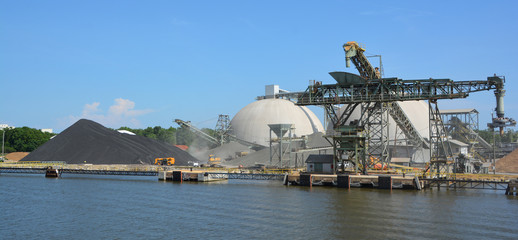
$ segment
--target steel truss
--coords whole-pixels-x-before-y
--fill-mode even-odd
[[[393,103],[397,101],[429,100],[430,116],[430,136],[431,166],[442,174],[449,172],[449,167],[453,162],[451,148],[447,142],[445,129],[437,107],[437,99],[446,99],[465,98],[472,92],[485,91],[495,89],[503,89],[503,77],[488,77],[486,81],[455,81],[448,79],[403,80],[396,78],[371,79],[360,82],[351,82],[347,84],[337,84],[325,85],[317,84],[309,86],[305,92],[298,94],[297,105],[324,105],[329,118],[334,126],[335,133],[332,137],[335,151],[335,163],[342,161],[343,156],[347,155],[347,160],[352,160],[358,169],[359,163],[362,163],[360,169],[363,173],[367,164],[365,157],[367,148],[381,149],[380,156],[384,156],[385,153],[381,144],[383,140],[379,137],[385,132],[380,133],[378,137],[373,137],[365,144],[368,134],[376,132],[375,125],[365,131],[365,121],[372,117],[374,111],[385,115],[383,108],[367,107],[371,104],[382,106],[381,103]],[[408,136],[415,136],[409,140],[419,144],[425,144],[426,141],[415,132],[415,127],[409,126],[400,129],[408,132]],[[359,121],[354,124],[346,125],[352,112],[358,105],[362,106],[362,116]],[[345,103],[345,110],[338,114],[332,106]],[[392,116],[399,114],[397,108],[392,107]],[[386,126],[383,121],[373,119],[380,126]],[[370,110],[365,119],[363,115],[368,111],[364,109]],[[376,147],[376,141],[380,144]]]
[[[221,114],[218,116],[218,120],[216,124],[215,131],[218,137],[219,143],[221,145],[224,143],[229,142],[229,139],[228,134],[230,130],[231,126],[230,125],[230,120],[229,115],[225,115]]]
[[[454,162],[452,150],[448,140],[448,135],[441,118],[439,110],[437,104],[437,100],[429,100],[429,121],[430,151],[430,168],[435,169],[438,178],[444,177],[443,174],[450,173],[452,165]]]
[[[499,77],[488,77],[488,81],[454,81],[450,79],[403,80],[396,78],[384,78],[380,79],[366,80],[362,83],[353,83],[347,86],[336,84],[310,86],[303,94],[299,94],[297,105],[304,105],[346,104],[370,102],[388,102],[401,101],[424,100],[465,98],[469,96],[469,93],[503,88],[503,79]]]
[[[1,167],[0,169],[0,173],[13,173],[32,174],[43,174],[46,172],[46,168],[25,168],[5,167]]]
[[[329,118],[333,124],[333,135],[326,135],[326,138],[330,139],[333,146],[334,158],[334,166],[339,166],[343,172],[345,169],[346,162],[350,162],[354,165],[355,171],[362,171],[365,175],[368,163],[366,160],[367,150],[366,138],[367,134],[365,130],[366,120],[370,114],[364,114],[369,110],[373,110],[374,108],[369,108],[369,103],[357,104],[346,105],[344,111],[340,113],[336,112],[332,105],[325,105]],[[357,107],[361,107],[361,115],[359,120],[349,121],[353,112]],[[338,167],[335,168],[335,172],[338,168]]]
[[[285,176],[285,174],[262,174],[242,173],[218,173],[208,172],[207,174],[216,179],[232,179],[253,180],[283,180]]]
[[[509,181],[496,181],[474,180],[470,180],[448,179],[421,179],[428,182],[431,187],[435,186],[438,187],[446,187],[455,189],[456,188],[479,189],[502,190],[506,190],[509,184]]]
[[[369,155],[369,158],[367,162],[367,167],[371,168],[378,167],[382,169],[389,164],[390,160],[389,161],[388,145],[389,141],[388,136],[389,127],[388,129],[389,107],[386,103],[370,103],[367,112],[369,114],[366,123],[368,135],[367,141],[368,141],[367,147],[367,151]]]
[[[80,174],[105,175],[116,175],[139,176],[157,176],[159,172],[155,171],[128,171],[106,170],[95,170],[73,169],[58,169],[59,173]],[[44,174],[47,168],[16,168],[2,167],[0,169],[0,173],[15,173],[36,174]]]

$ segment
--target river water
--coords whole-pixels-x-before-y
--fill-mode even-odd
[[[422,191],[402,190],[353,189],[347,190],[330,187],[306,187],[284,186],[278,181],[256,181],[232,180],[214,183],[185,183],[159,182],[156,177],[130,177],[63,174],[62,178],[52,179],[37,175],[1,174],[0,179],[0,239],[33,239],[37,238],[60,239],[288,239],[518,239],[518,196],[505,196],[503,191],[483,190],[426,190]]]

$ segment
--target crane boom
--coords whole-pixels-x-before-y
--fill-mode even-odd
[[[350,60],[354,63],[362,78],[367,79],[380,79],[381,75],[380,70],[374,69],[364,54],[365,49],[361,48],[356,42],[352,41],[353,42],[347,42],[343,47],[346,54],[346,67],[350,67]],[[392,102],[388,110],[389,114],[406,136],[412,143],[416,147],[420,146],[424,146],[425,148],[429,148],[429,144],[419,133],[419,132],[414,125],[410,120],[398,102]]]
[[[387,78],[366,80],[363,82],[355,82],[348,85],[340,84],[318,85],[310,85],[303,94],[299,95],[297,105],[313,105],[336,104],[351,104],[356,103],[379,102],[408,101],[417,100],[428,100],[447,99],[466,98],[470,93],[482,91],[495,90],[499,91],[503,89],[504,77],[493,76],[487,78],[487,81],[480,80],[474,81],[454,81],[450,79],[434,79],[410,80],[403,80],[396,78]],[[500,116],[504,117],[502,112]]]
[[[220,144],[220,143],[217,139],[202,131],[202,130],[195,127],[189,122],[188,122],[178,119],[173,120],[179,125],[183,127],[186,127],[190,129],[195,133],[199,135],[199,136],[212,143],[219,146]]]
[[[343,45],[344,50],[346,53],[346,67],[350,67],[350,62],[351,60],[359,72],[361,77],[365,79],[376,79],[381,77],[377,75],[375,70],[370,63],[367,58],[363,53],[366,50],[359,46],[357,42],[351,41]]]
[[[201,129],[197,128],[190,123],[179,119],[175,119],[174,121],[179,125],[183,127],[187,127],[188,128],[196,134],[208,141],[218,146],[222,145],[222,143],[217,139],[202,131]],[[230,138],[231,139],[255,150],[260,150],[266,147],[264,147],[264,146],[241,139],[233,135],[228,131],[227,130],[224,134]]]

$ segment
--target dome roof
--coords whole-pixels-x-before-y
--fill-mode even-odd
[[[231,133],[241,139],[266,146],[269,146],[270,130],[268,124],[294,124],[295,129],[291,131],[293,137],[298,137],[324,131],[323,125],[313,112],[304,106],[298,106],[290,101],[282,99],[264,99],[249,104],[243,108],[235,115],[231,121]]]

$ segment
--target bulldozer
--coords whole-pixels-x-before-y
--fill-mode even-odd
[[[158,165],[168,165],[166,166],[174,165],[175,163],[175,158],[170,157],[168,158],[155,158],[155,163],[153,164]]]

